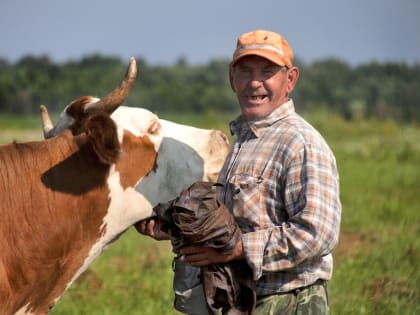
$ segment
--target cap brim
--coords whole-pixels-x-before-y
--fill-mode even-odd
[[[248,49],[250,50],[245,50],[235,54],[230,64],[229,65],[230,68],[234,66],[239,60],[246,56],[254,55],[259,56],[268,60],[278,65],[282,66],[286,66],[291,69],[292,65],[292,64],[290,60],[281,56],[277,53],[272,51],[267,50],[255,49]]]

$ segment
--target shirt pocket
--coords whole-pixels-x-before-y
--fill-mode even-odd
[[[264,179],[260,176],[256,176],[252,174],[244,173],[233,174],[228,180],[229,188],[228,187],[227,199],[231,204],[227,206],[231,209],[236,221],[244,233],[254,231],[260,225],[261,189],[261,185]]]

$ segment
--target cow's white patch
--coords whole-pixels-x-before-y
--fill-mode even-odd
[[[115,170],[115,166],[111,166],[110,175],[108,179],[108,183],[110,190],[110,197],[111,201],[108,213],[104,220],[104,224],[106,224],[107,233],[110,233],[114,235],[122,231],[123,227],[127,228],[136,222],[151,215],[153,206],[145,197],[134,189],[134,187],[123,188],[120,183],[120,173]],[[142,181],[144,179],[139,177],[138,181]]]
[[[98,240],[92,247],[88,255],[83,264],[73,277],[71,281],[67,284],[67,288],[78,278],[83,271],[85,271],[95,258],[103,251],[125,231],[135,223],[140,220],[149,217],[153,214],[153,208],[150,202],[141,194],[132,187],[125,189],[124,190],[120,183],[120,173],[115,170],[115,165],[112,165],[110,171],[108,180],[108,184],[110,191],[109,197],[110,199],[110,204],[106,215],[103,220],[103,223],[101,227],[105,232],[101,235],[98,234]]]
[[[138,137],[142,136],[147,135],[149,139],[153,142],[156,152],[158,152],[162,139],[162,134],[160,125],[158,117],[149,111],[141,108],[134,108],[121,106],[110,116],[114,120],[118,127],[118,135],[120,143],[122,142],[123,132],[125,130],[129,132]]]

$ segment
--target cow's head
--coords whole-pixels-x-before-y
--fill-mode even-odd
[[[64,110],[55,126],[51,122],[45,107],[41,107],[44,134],[47,139],[69,130],[75,135],[86,133],[101,161],[110,165],[108,183],[110,190],[111,204],[109,214],[108,227],[118,222],[124,217],[124,223],[126,227],[153,214],[151,209],[160,202],[165,202],[178,196],[181,191],[196,181],[202,180],[215,181],[228,151],[229,144],[227,138],[221,131],[201,129],[162,120],[146,109],[121,106],[134,83],[137,72],[134,58],[132,58],[125,77],[121,84],[104,98],[82,97],[70,103]],[[129,209],[130,215],[121,216],[121,208]],[[112,230],[121,231],[120,225]],[[152,149],[157,156],[150,153]]]
[[[75,135],[85,130],[83,123],[90,117],[96,114],[104,114],[109,116],[111,114],[123,103],[128,96],[137,76],[137,68],[135,59],[131,57],[125,77],[119,86],[106,96],[101,99],[89,96],[82,97],[68,104],[61,114],[55,126],[52,123],[45,106],[41,104],[41,117],[43,125],[44,138],[50,138],[59,134],[70,128]]]

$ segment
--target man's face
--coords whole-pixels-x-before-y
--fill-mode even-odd
[[[258,120],[264,118],[281,105],[288,101],[290,92],[292,91],[297,80],[298,70],[294,67],[288,70],[284,67],[277,65],[266,59],[255,55],[250,55],[242,58],[236,63],[232,71],[232,85],[237,97],[243,117],[247,120]]]

